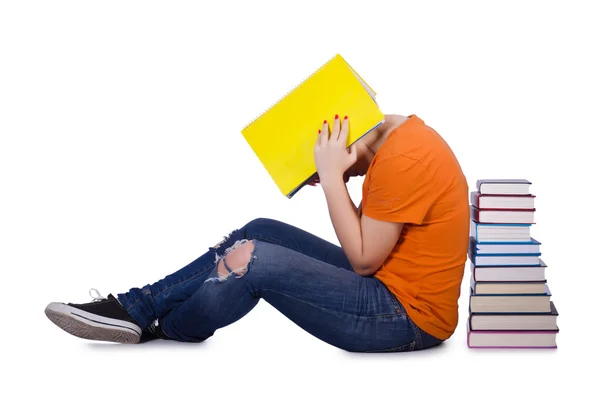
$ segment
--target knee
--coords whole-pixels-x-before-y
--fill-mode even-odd
[[[244,230],[249,231],[261,229],[265,229],[264,228],[278,223],[278,221],[272,219],[266,218],[256,218],[246,224],[243,228]]]
[[[243,276],[247,271],[247,267],[251,259],[254,248],[254,244],[251,240],[240,244],[219,260],[217,270],[219,277],[228,277],[233,273],[238,276]]]
[[[218,259],[217,268],[217,277],[214,279],[209,279],[206,281],[224,281],[233,275],[238,278],[243,276],[247,273],[249,264],[252,259],[255,246],[253,241],[245,240],[238,241],[232,246],[228,248],[226,254],[222,257]]]
[[[266,228],[272,225],[278,221],[266,218],[257,218],[248,222],[242,227],[233,231],[227,236],[223,237],[223,239],[213,246],[211,248],[215,250],[220,250],[222,246],[233,238],[246,239],[253,239],[256,234],[258,234]]]

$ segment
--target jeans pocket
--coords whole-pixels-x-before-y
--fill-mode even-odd
[[[397,315],[398,315],[402,317],[408,317],[408,315],[404,306],[403,305],[395,295],[390,292],[391,300],[392,298],[393,308],[396,316]]]
[[[366,351],[366,353],[383,353],[404,352],[409,352],[414,351],[416,345],[416,341],[412,341],[412,342],[399,346],[391,348],[386,349],[374,350]]]

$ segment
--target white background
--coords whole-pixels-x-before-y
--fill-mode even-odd
[[[597,268],[597,148],[599,97],[598,23],[591,2],[508,1],[498,2],[369,2],[300,2],[6,1],[0,7],[0,255],[2,274],[1,360],[4,365],[1,386],[13,395],[57,391],[64,395],[261,395],[440,395],[452,392],[505,396],[509,394],[583,392],[584,387],[598,388],[592,377],[598,361]],[[49,322],[42,311],[50,301],[88,302],[92,286],[107,295],[152,282],[192,261],[229,231],[258,216],[279,219],[336,242],[320,188],[306,188],[290,201],[281,195],[241,136],[240,129],[337,52],[343,55],[377,92],[384,113],[416,114],[437,130],[453,148],[472,187],[478,178],[529,178],[538,201],[533,236],[541,241],[550,287],[560,314],[557,351],[471,350],[466,347],[468,269],[460,302],[460,323],[453,337],[437,350],[397,355],[356,355],[337,350],[308,335],[262,301],[252,313],[200,345],[161,341],[133,346],[93,343],[68,335]],[[360,201],[361,179],[348,184],[353,198]]]

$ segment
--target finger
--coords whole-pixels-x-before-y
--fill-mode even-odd
[[[355,144],[354,144],[349,147],[349,160],[348,160],[350,165],[347,167],[349,167],[355,164],[357,160],[357,149]]]
[[[321,142],[321,135],[322,131],[320,130],[318,130],[317,133],[318,134],[317,137],[315,144],[315,148],[319,146]]]
[[[329,125],[326,119],[324,121],[321,127],[319,135],[319,143],[323,145],[326,143],[329,138]]]
[[[323,145],[324,141],[323,125],[322,127],[321,125],[321,130],[320,128],[317,132],[317,138],[315,144],[315,149],[320,146]]]
[[[347,143],[348,134],[349,128],[349,123],[348,118],[346,115],[341,123],[341,127],[338,140],[345,145],[343,146],[346,147]]]
[[[331,139],[335,141],[336,140],[339,138],[340,126],[340,120],[338,115],[336,114],[334,119],[333,128],[331,136]]]

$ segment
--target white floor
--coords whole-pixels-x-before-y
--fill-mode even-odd
[[[585,389],[597,389],[595,363],[598,351],[595,345],[582,351],[583,344],[576,340],[577,332],[568,328],[562,336],[558,350],[471,350],[466,347],[463,329],[441,347],[422,352],[368,355],[348,353],[329,346],[306,334],[262,301],[254,311],[234,325],[220,331],[210,340],[201,344],[185,344],[167,341],[155,341],[138,345],[121,345],[85,341],[64,333],[44,318],[39,306],[25,328],[6,318],[3,334],[3,360],[5,364],[3,386],[15,390],[15,394],[60,392],[63,396],[152,395],[226,395],[263,396],[347,395],[356,396],[387,395],[446,395],[450,393],[483,394],[488,396],[525,395],[593,395]],[[580,360],[593,357],[586,365]]]

